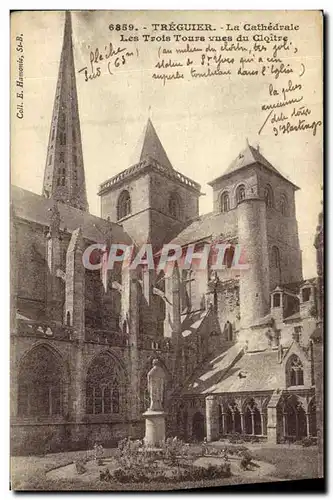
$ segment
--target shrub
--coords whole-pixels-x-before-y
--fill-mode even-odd
[[[108,468],[104,471],[101,471],[100,474],[100,480],[103,481],[111,481],[112,479],[112,474],[111,476],[110,472]]]
[[[74,462],[75,464],[76,470],[78,474],[82,474],[86,472],[86,466],[85,468],[86,460],[84,459],[79,459]]]
[[[104,475],[102,480],[114,480],[121,483],[136,483],[159,482],[182,481],[198,481],[206,479],[216,479],[231,476],[230,463],[226,462],[220,465],[208,465],[208,467],[203,467],[191,465],[186,468],[177,468],[172,473],[172,477],[170,477],[163,471],[159,469],[139,468],[140,467],[130,468],[119,468],[115,470],[109,479],[106,479]]]
[[[243,445],[235,445],[225,444],[223,449],[220,452],[220,454],[225,454],[233,456],[242,456],[243,453],[249,451],[247,447]]]
[[[304,447],[308,447],[316,444],[317,442],[317,438],[315,437],[305,437],[301,442],[302,446]]]
[[[92,453],[93,455],[94,460],[99,461],[104,457],[104,449],[102,445],[100,444],[95,443],[93,449]]]
[[[260,441],[258,436],[247,436],[247,437],[246,441],[252,443],[259,443]]]
[[[240,463],[240,467],[244,470],[247,470],[253,459],[253,456],[247,450],[242,452],[242,458]]]
[[[231,434],[228,439],[229,441],[229,443],[243,443],[244,441],[243,436],[242,436],[238,433],[233,433],[235,434]]]

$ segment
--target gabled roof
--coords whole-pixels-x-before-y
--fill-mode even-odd
[[[150,118],[149,117],[147,124],[145,128],[143,137],[142,146],[140,144],[140,155],[136,162],[142,161],[146,159],[154,159],[161,165],[168,168],[173,169],[173,168],[164,149]]]
[[[69,233],[73,233],[77,228],[81,227],[84,238],[94,242],[104,243],[107,236],[112,228],[112,241],[125,244],[131,245],[132,241],[129,236],[120,225],[98,217],[68,205],[58,202],[58,208],[60,213],[61,225],[61,230],[66,228]],[[13,185],[11,188],[11,201],[14,214],[16,217],[48,227],[50,223],[50,213],[49,209],[53,207],[53,200]]]
[[[246,146],[233,161],[222,175],[207,184],[212,186],[219,180],[224,177],[228,176],[241,169],[255,164],[259,164],[263,166],[267,169],[285,180],[293,185],[295,189],[300,189],[288,179],[281,174],[269,161],[260,153],[259,148],[255,148],[248,143]]]

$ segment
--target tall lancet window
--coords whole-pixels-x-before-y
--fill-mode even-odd
[[[230,209],[230,203],[229,194],[226,192],[222,194],[221,199],[221,212],[228,212]]]
[[[244,199],[245,199],[245,187],[244,185],[240,185],[237,189],[236,193],[236,197],[237,203],[238,203]]]
[[[117,219],[119,220],[127,216],[131,213],[131,200],[129,192],[125,189],[120,195],[118,200],[117,213]]]

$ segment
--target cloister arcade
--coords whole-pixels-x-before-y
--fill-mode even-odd
[[[204,399],[191,400],[184,400],[174,407],[174,428],[178,436],[185,440],[199,440],[205,437],[210,441],[210,429],[214,429],[212,440],[236,434],[257,437],[264,439],[268,438],[269,415],[268,408],[271,396],[237,397],[233,398],[228,396],[208,396],[205,403]],[[313,395],[299,396],[286,391],[279,400],[275,408],[276,422],[276,431],[275,436],[276,442],[291,441],[298,441],[305,437],[315,437],[317,432],[315,399]],[[208,399],[211,404],[206,404]]]

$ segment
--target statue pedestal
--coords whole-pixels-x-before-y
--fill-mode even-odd
[[[165,415],[166,415],[164,411],[158,411],[148,410],[142,415],[145,419],[145,438],[144,440],[146,445],[156,446],[160,444],[165,441]]]

